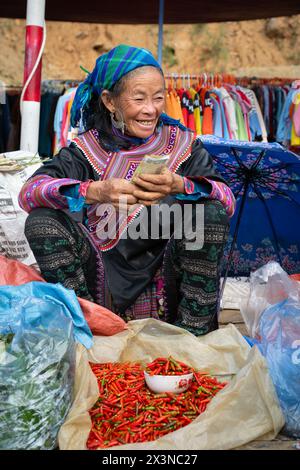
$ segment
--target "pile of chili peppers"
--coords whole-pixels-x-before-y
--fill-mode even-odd
[[[184,365],[190,371],[194,372],[192,384],[186,392],[178,394],[167,393],[161,394],[155,394],[148,389],[145,383],[143,369],[140,363],[116,363],[94,364],[90,363],[92,370],[97,377],[99,389],[99,397],[93,408],[89,411],[92,421],[92,427],[87,442],[87,449],[107,448],[128,443],[142,442],[155,440],[186,425],[190,424],[198,415],[205,411],[207,405],[211,400],[226,384],[219,382],[208,374],[200,373]]]
[[[147,373],[152,376],[155,375],[184,375],[193,372],[191,368],[182,362],[174,359],[171,355],[167,358],[160,357],[154,360],[154,361],[147,365],[146,370]]]

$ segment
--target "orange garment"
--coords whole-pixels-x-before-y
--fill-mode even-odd
[[[166,94],[166,103],[165,110],[166,114],[173,118],[178,120],[182,123],[184,123],[184,121],[181,107],[180,103],[180,99],[177,94],[175,90],[171,89],[170,88]]]

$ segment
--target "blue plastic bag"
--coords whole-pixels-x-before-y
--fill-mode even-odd
[[[51,304],[53,307],[53,313],[55,309],[58,306],[65,316],[72,319],[74,335],[76,340],[84,345],[87,349],[91,348],[93,344],[91,331],[86,321],[74,291],[66,288],[60,284],[54,284],[35,281],[17,286],[0,286],[0,318],[9,308],[15,321],[20,320],[18,305],[25,299],[42,299],[47,301],[47,310]],[[49,321],[52,319],[49,316]]]
[[[72,317],[66,315],[63,306],[48,299],[43,299],[31,296],[27,298],[21,296],[14,298],[9,295],[3,296],[3,288],[0,297],[0,449],[18,450],[22,449],[35,450],[49,450],[57,447],[57,436],[60,428],[65,420],[72,403],[75,366],[75,344]],[[12,288],[11,296],[15,292]]]
[[[261,338],[260,350],[267,360],[270,374],[274,383],[286,423],[283,431],[288,435],[296,438],[300,438],[300,304],[295,299],[289,298],[268,308],[262,314],[259,326]]]

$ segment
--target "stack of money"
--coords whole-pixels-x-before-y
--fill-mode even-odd
[[[155,155],[151,154],[152,155],[145,155],[145,156],[139,165],[136,169],[134,173],[131,181],[134,183],[136,177],[142,174],[160,174],[164,168],[168,167],[167,166],[167,162],[169,158],[168,156]]]

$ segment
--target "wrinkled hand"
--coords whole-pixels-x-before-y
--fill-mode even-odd
[[[137,199],[134,195],[135,188],[133,184],[128,181],[124,179],[118,178],[113,178],[108,180],[92,182],[89,186],[87,190],[86,197],[86,203],[90,204],[97,203],[110,203],[117,209],[126,210],[137,203]]]
[[[138,201],[139,204],[143,204],[147,206],[158,203],[159,200],[171,194],[184,193],[184,181],[182,177],[172,172],[168,169],[164,168],[161,174],[141,174],[135,178],[135,187],[133,195]]]

